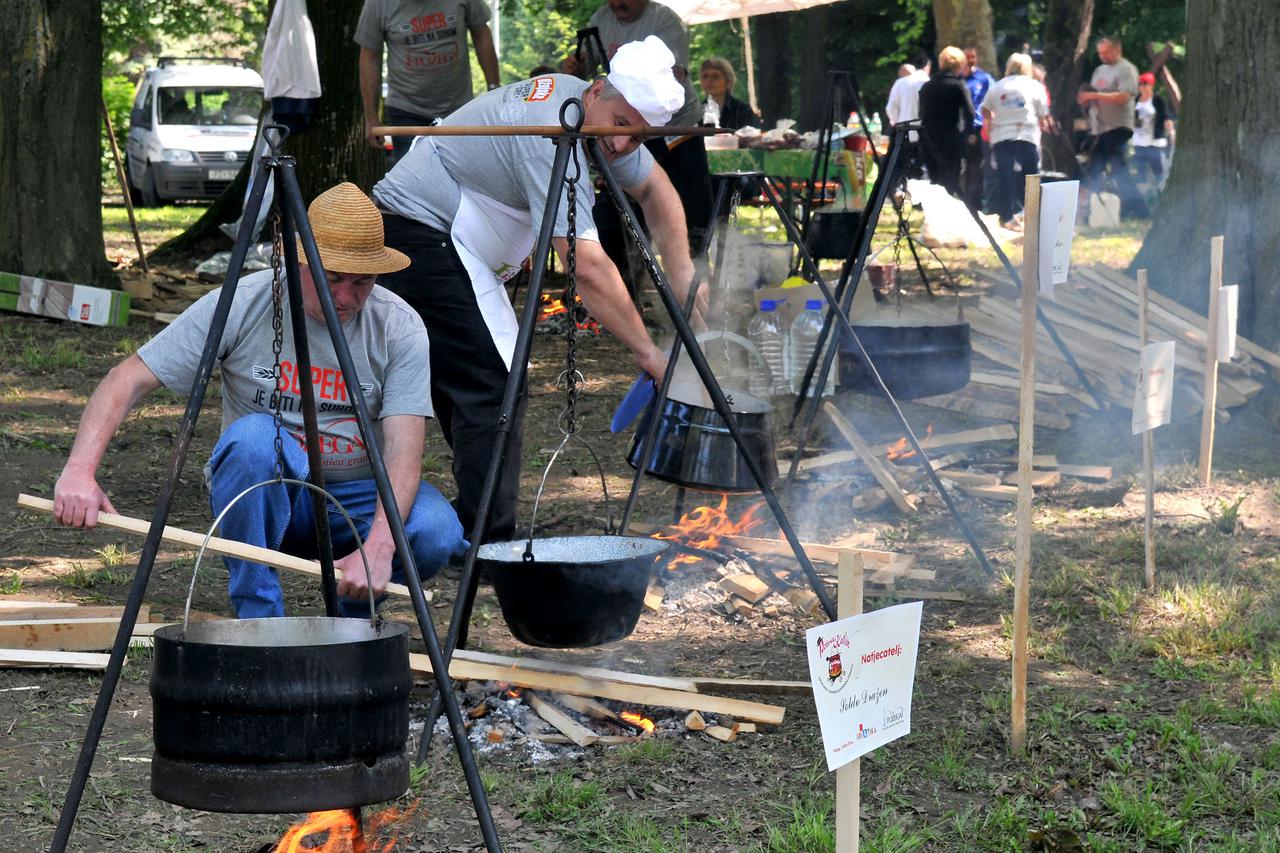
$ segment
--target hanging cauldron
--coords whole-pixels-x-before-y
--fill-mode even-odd
[[[579,535],[490,543],[480,547],[476,563],[489,571],[507,625],[515,639],[535,647],[589,647],[615,641],[630,635],[638,621],[649,580],[659,556],[669,548],[668,542],[644,537],[613,535]]]
[[[172,804],[209,811],[243,813],[290,813],[354,807],[395,799],[409,787],[409,765],[404,749],[408,733],[408,702],[411,686],[406,625],[321,616],[200,622],[167,626],[156,631],[151,686],[154,713],[151,787],[154,795]]]
[[[970,325],[962,322],[946,325],[904,326],[853,326],[854,330],[891,394],[897,399],[913,399],[953,392],[969,383],[971,364]],[[842,333],[840,343],[840,382],[842,389],[875,395],[883,393],[868,368],[866,360],[851,338]]]

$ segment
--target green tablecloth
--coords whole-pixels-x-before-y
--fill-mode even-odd
[[[797,150],[734,149],[730,150],[713,150],[707,152],[711,173],[735,171],[759,171],[772,177],[808,179],[813,168],[815,151],[809,150]],[[828,162],[827,179],[839,179],[841,175],[839,165],[834,154]]]

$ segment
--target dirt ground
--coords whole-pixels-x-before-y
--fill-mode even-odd
[[[1238,412],[1219,430],[1215,486],[1193,485],[1197,424],[1178,424],[1157,433],[1160,589],[1142,592],[1141,490],[1133,485],[1140,454],[1137,439],[1117,437],[1100,416],[1065,433],[1040,432],[1037,452],[1056,452],[1063,462],[1116,466],[1109,484],[1068,481],[1036,497],[1029,754],[1011,758],[1009,746],[1009,650],[1013,530],[1012,505],[956,497],[997,570],[986,578],[936,498],[907,520],[889,510],[856,517],[849,508],[850,487],[804,482],[786,500],[804,538],[822,542],[859,531],[875,531],[877,547],[912,553],[937,579],[918,587],[963,593],[965,602],[926,600],[911,734],[862,761],[863,850],[1280,850],[1280,604],[1276,435],[1266,396]],[[806,697],[759,696],[786,706],[786,721],[726,745],[699,734],[670,731],[639,745],[563,749],[546,758],[520,743],[484,751],[479,760],[506,850],[830,851],[834,777],[826,773],[812,702]],[[124,603],[141,540],[119,532],[62,529],[14,505],[19,491],[49,497],[87,396],[106,369],[158,330],[146,321],[106,330],[0,314],[0,507],[0,594],[91,603]],[[151,798],[148,782],[150,747],[149,653],[132,653],[109,718],[70,848],[81,851],[253,851],[276,838],[297,816],[222,815],[184,810]],[[40,850],[48,843],[101,678],[94,673],[4,669],[0,681],[0,850]],[[645,613],[632,637],[606,647],[557,655],[563,659],[653,674],[805,679],[803,629],[818,620],[783,603],[778,618],[732,618],[707,605]],[[162,391],[137,409],[113,444],[101,477],[122,514],[150,517],[184,404]],[[479,837],[457,760],[439,737],[428,766],[398,805],[418,804],[399,830],[398,851],[480,850]],[[588,439],[603,457],[612,496],[625,496],[631,480],[624,458],[629,435],[608,433],[610,413],[635,376],[628,355],[611,337],[586,339],[579,362],[589,384],[580,408]],[[558,435],[562,341],[539,334],[535,346],[522,479],[522,519]],[[598,487],[582,459],[551,480],[539,527],[554,532],[592,532],[604,517]],[[201,532],[211,523],[197,477],[217,430],[216,394],[200,424],[169,523]],[[195,555],[165,548],[145,597],[156,617],[179,618]],[[491,588],[482,587],[472,627],[472,647],[502,653],[527,653],[507,632]],[[836,398],[872,442],[898,437],[885,409],[864,397]],[[229,616],[222,566],[202,568],[193,607]],[[674,489],[646,481],[636,518],[657,523],[671,518]],[[430,426],[423,476],[449,493],[449,449]],[[290,613],[317,613],[322,606],[316,585],[286,578]],[[976,424],[907,406],[913,424],[931,421],[939,432]],[[443,628],[455,583],[438,577],[432,615]],[[693,587],[716,576],[704,566],[688,570]],[[422,687],[413,695],[416,720],[434,688]],[[412,620],[407,604],[388,607],[392,619]],[[873,597],[868,610],[894,602]]]

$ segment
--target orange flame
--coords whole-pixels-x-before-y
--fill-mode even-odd
[[[684,514],[671,531],[661,531],[653,534],[653,538],[679,542],[705,550],[714,550],[720,543],[723,536],[744,535],[765,522],[756,517],[765,506],[763,501],[753,504],[736,521],[727,513],[728,497],[726,493],[722,497],[718,507],[700,506]],[[667,569],[674,569],[681,565],[696,563],[701,559],[694,555],[684,554],[670,559]]]
[[[622,711],[619,716],[625,721],[642,729],[646,735],[652,734],[655,730],[655,723],[651,720],[636,712]]]
[[[899,461],[913,458],[916,454],[913,449],[909,449],[908,439],[904,436],[888,448],[886,456],[887,460],[892,461]],[[929,438],[933,433],[933,428],[932,424],[928,424],[926,430],[925,439]]]
[[[540,311],[540,319],[546,319],[552,316],[565,313],[566,309],[562,300],[544,296]]]
[[[386,853],[393,850],[398,840],[398,835],[385,840],[379,837],[385,830],[393,828],[413,815],[418,805],[417,801],[403,810],[392,807],[365,818],[363,829],[355,811],[347,809],[312,812],[304,819],[290,828],[273,849],[273,853]]]

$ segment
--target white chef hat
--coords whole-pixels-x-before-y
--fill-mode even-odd
[[[675,78],[672,70],[675,60],[673,53],[657,36],[650,35],[642,41],[628,43],[621,46],[610,61],[610,70],[607,79],[640,114],[647,124],[654,126],[665,126],[686,101],[684,88]]]

